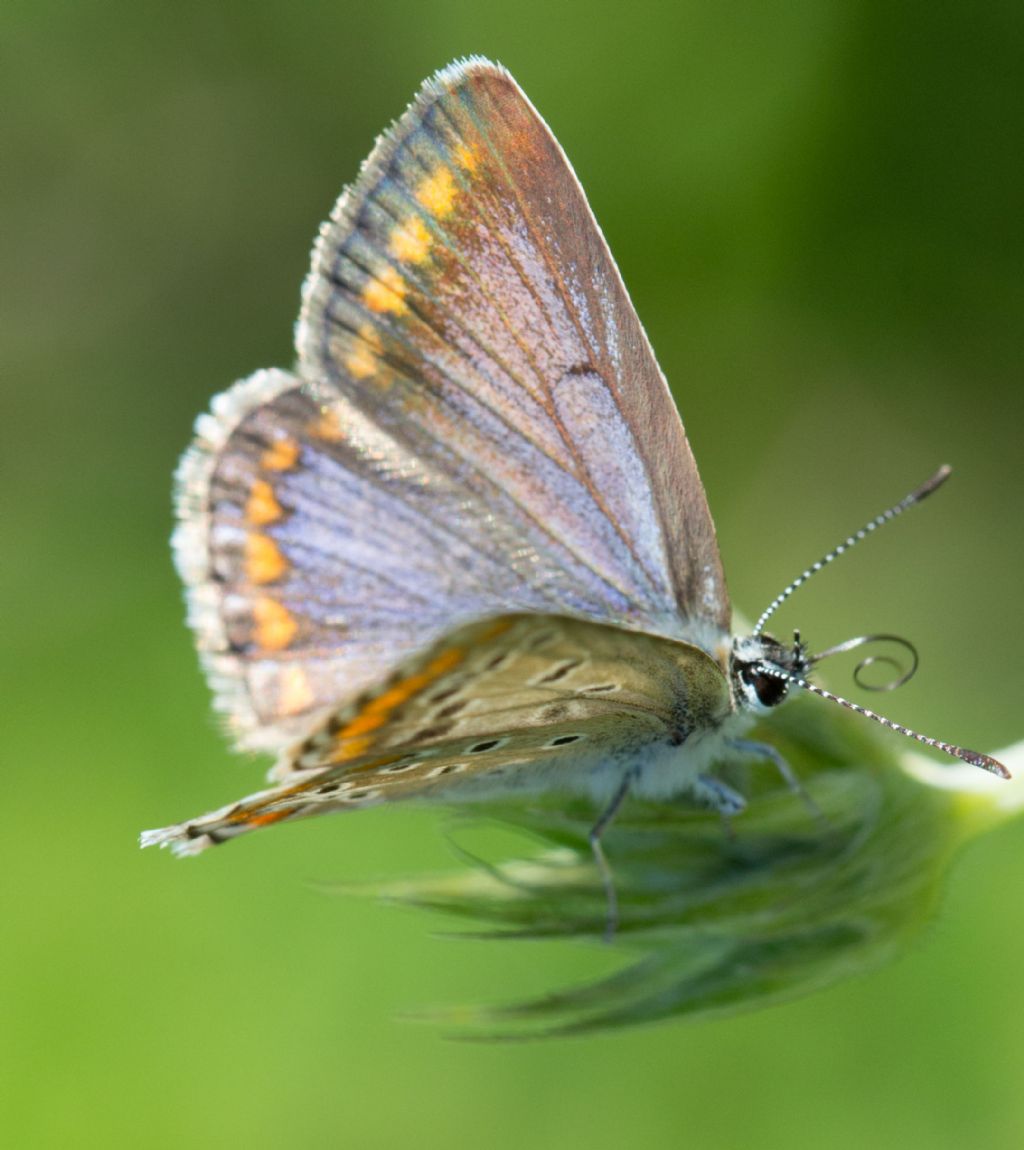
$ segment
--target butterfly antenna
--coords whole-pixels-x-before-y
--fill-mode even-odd
[[[752,632],[754,636],[760,635],[769,619],[788,598],[814,575],[872,533],[920,502],[939,488],[951,474],[951,466],[943,465],[926,481],[896,504],[877,516],[807,569],[788,585],[769,605],[757,620]]]
[[[785,681],[840,705],[884,726],[888,729],[913,739],[925,745],[942,751],[971,765],[979,767],[1005,779],[1011,778],[1011,773],[1001,762],[987,755],[923,735],[835,694],[800,677],[772,665],[761,663],[760,668],[765,674]]]

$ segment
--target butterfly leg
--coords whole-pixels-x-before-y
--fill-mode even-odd
[[[716,777],[708,774],[702,774],[697,776],[694,792],[698,799],[727,819],[742,812],[746,806],[746,800],[741,794]]]
[[[601,837],[622,805],[637,774],[636,768],[627,771],[615,793],[590,830],[588,840],[605,893],[607,910],[603,941],[611,943],[618,928],[618,900],[613,876],[601,843]]]
[[[815,818],[827,821],[821,809],[801,784],[791,766],[782,754],[771,744],[742,739],[730,739],[728,745],[731,749],[741,753],[772,761],[789,790],[801,799]]]

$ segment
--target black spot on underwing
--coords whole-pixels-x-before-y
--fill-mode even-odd
[[[538,684],[555,682],[563,678],[581,665],[581,660],[572,660],[562,664],[545,675],[536,680]]]
[[[412,735],[410,741],[413,742],[425,741],[441,737],[449,733],[455,724],[449,722],[439,723],[416,732]]]

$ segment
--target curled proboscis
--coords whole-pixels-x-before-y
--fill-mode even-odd
[[[881,653],[868,655],[857,664],[853,673],[854,682],[864,690],[883,692],[895,690],[910,680],[916,672],[919,664],[918,652],[910,641],[900,636],[886,633],[877,633],[853,638],[829,648],[813,656],[809,661],[814,664],[832,656],[845,653],[872,643],[893,643],[903,648],[910,660],[910,666],[905,669],[903,663],[891,654]],[[863,674],[875,664],[884,664],[893,669],[896,677],[890,681],[879,684],[866,681]]]

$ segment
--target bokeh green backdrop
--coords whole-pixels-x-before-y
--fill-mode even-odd
[[[1024,1140],[1023,827],[1010,827],[968,853],[930,936],[898,965],[810,999],[747,1018],[542,1046],[467,1047],[395,1017],[422,1004],[514,996],[613,965],[612,955],[579,947],[477,944],[437,939],[427,917],[323,893],[313,885],[451,866],[438,812],[380,811],[283,830],[187,864],[135,848],[136,830],[201,812],[257,786],[262,768],[230,756],[209,714],[168,556],[170,472],[209,396],[259,366],[291,363],[290,332],[313,233],[340,188],[425,75],[462,53],[483,52],[507,63],[560,137],[589,193],[684,413],[715,513],[735,602],[750,615],[823,548],[948,459],[960,473],[942,496],[807,589],[783,618],[820,646],[865,630],[900,630],[921,646],[924,669],[887,707],[904,721],[987,750],[1021,737],[1021,336],[1024,331],[1024,9],[1016,3],[531,1],[506,6],[420,0],[136,3],[9,0],[0,10],[3,656],[3,945],[0,951],[0,1124],[7,1146],[555,1146],[1016,1147]]]

